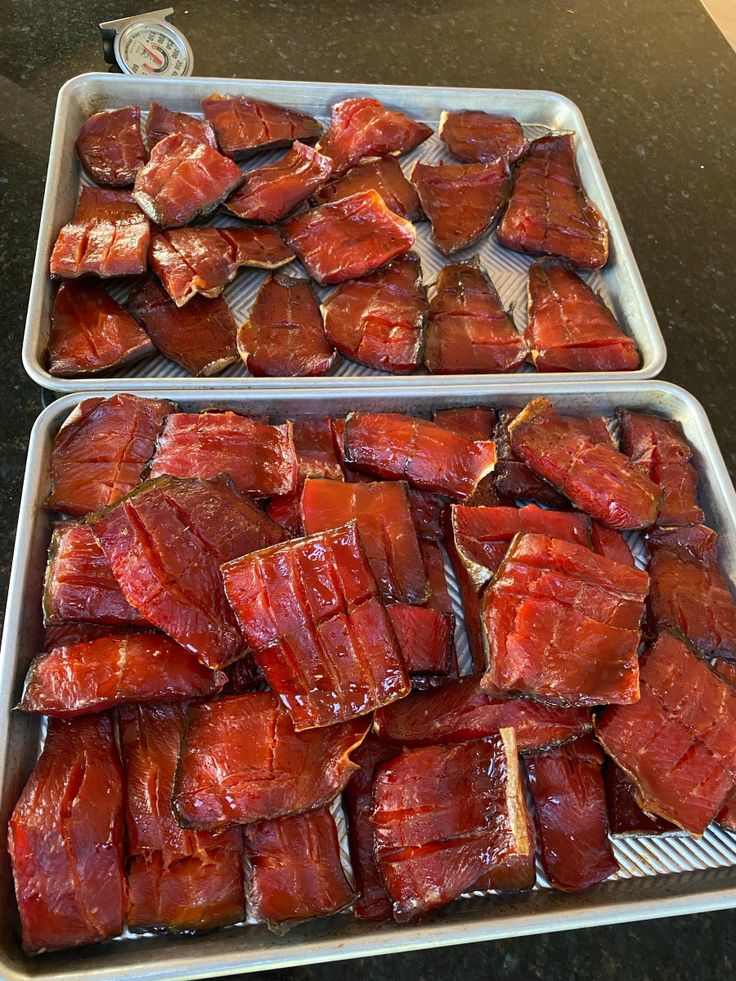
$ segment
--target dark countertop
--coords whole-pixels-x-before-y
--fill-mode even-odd
[[[545,88],[560,91],[578,103],[585,116],[670,351],[663,377],[689,389],[705,405],[732,474],[736,469],[736,425],[731,421],[735,360],[729,337],[736,327],[733,250],[736,239],[736,182],[733,168],[736,127],[736,57],[697,0],[386,0],[260,0],[195,0],[177,5],[176,20],[193,45],[198,75],[495,87]],[[0,266],[4,274],[4,328],[0,336],[5,382],[0,392],[0,507],[0,594],[5,596],[28,433],[41,405],[41,394],[22,372],[20,350],[56,92],[67,77],[103,68],[97,22],[154,8],[156,3],[4,0],[0,33],[0,179],[3,207],[0,234]],[[595,972],[600,978],[686,978],[696,969],[705,978],[732,978],[736,969],[736,914],[726,912],[703,915],[299,969],[269,976],[332,981],[357,975],[376,979],[406,973],[418,979],[434,977],[578,979]]]

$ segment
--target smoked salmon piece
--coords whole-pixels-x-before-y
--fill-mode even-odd
[[[180,227],[189,224],[196,218],[210,214],[242,183],[244,176],[237,165],[212,147],[191,136],[179,132],[163,138],[152,149],[148,163],[138,171],[132,196],[145,214],[162,229]]]
[[[549,484],[541,478],[515,455],[511,446],[509,426],[520,410],[512,409],[499,410],[494,434],[497,450],[497,462],[494,472],[494,481],[497,493],[504,502],[512,503],[518,500],[533,501],[559,510],[571,507],[569,501]]]
[[[423,286],[420,259],[413,253],[408,253],[370,275],[341,285],[325,302],[322,308],[326,333],[329,340],[343,356],[378,370],[402,373],[414,372],[420,364],[427,307],[426,291]]]
[[[411,249],[417,236],[413,225],[390,210],[377,191],[365,191],[315,208],[286,222],[281,228],[287,244],[295,251],[311,278],[321,285],[330,285],[365,276]]]
[[[213,127],[222,153],[237,160],[243,160],[259,152],[289,146],[296,141],[309,142],[316,140],[322,132],[322,125],[313,117],[267,101],[245,96],[224,96],[215,94],[202,100],[202,107],[205,117]]]
[[[132,105],[116,109],[101,111],[90,116],[81,127],[76,142],[76,149],[86,173],[99,184],[114,187],[124,187],[133,185],[137,173],[148,159],[140,128],[141,107]]]
[[[454,619],[451,615],[439,612],[430,608],[405,604],[394,604],[386,608],[400,648],[405,666],[410,675],[448,675],[452,667],[452,650]]]
[[[605,757],[592,736],[585,736],[567,745],[527,757],[525,761],[529,784],[534,802],[537,832],[542,865],[549,883],[562,891],[577,891],[589,888],[619,871],[608,836],[608,824],[605,789],[601,769]]]
[[[591,547],[590,519],[585,515],[559,512],[530,505],[519,508],[498,506],[484,507],[453,505],[449,509],[445,544],[456,575],[466,618],[466,627],[475,669],[481,671],[485,669],[486,659],[481,618],[481,596],[485,588],[497,571],[515,535],[526,532],[538,533]]]
[[[351,777],[343,793],[342,801],[347,817],[348,839],[351,863],[358,895],[353,908],[356,918],[377,921],[392,919],[392,906],[385,889],[375,857],[373,826],[371,820],[373,808],[373,784],[375,769],[379,763],[398,755],[398,748],[385,743],[371,732],[353,755],[353,761],[360,767]]]
[[[155,102],[151,102],[145,126],[146,136],[150,149],[165,137],[176,134],[185,135],[217,150],[217,144],[212,126],[206,119],[201,119],[188,113],[172,111]]]
[[[430,302],[423,363],[431,373],[502,373],[516,370],[525,360],[528,353],[526,343],[515,327],[512,317],[504,308],[496,290],[478,258],[474,257],[471,261],[444,266],[436,283],[436,291]]]
[[[622,331],[612,313],[601,298],[563,262],[543,257],[535,261],[530,268],[528,286],[528,320],[525,336],[535,366],[540,372],[619,371],[636,370],[642,363],[635,341]]]
[[[526,832],[529,842],[529,848],[526,855],[518,854],[511,854],[493,865],[472,887],[471,892],[493,890],[503,893],[515,893],[531,890],[536,882],[536,854],[534,821],[529,808],[525,806]]]
[[[395,636],[361,543],[355,521],[333,531],[327,531],[247,555],[222,567],[225,589],[249,647],[272,689],[289,713],[297,730],[328,726],[352,719],[409,693],[410,684]]]
[[[53,248],[50,260],[50,272],[53,277],[72,279],[84,275],[105,277],[138,275],[146,271],[150,232],[149,220],[128,192],[83,186],[73,220],[61,228]]]
[[[442,528],[443,514],[447,504],[447,498],[436,494],[413,487],[409,487],[409,499],[413,520],[419,536],[423,541],[441,541],[443,533]],[[364,474],[354,472],[348,479],[352,480],[354,476],[363,480],[370,480],[371,478]]]
[[[595,552],[619,563],[632,567],[636,567],[635,559],[622,533],[609,528],[596,521],[591,521],[591,533],[592,547]]]
[[[240,267],[246,266],[267,269],[275,269],[292,261],[294,256],[275,229],[260,227],[234,229],[228,228],[196,227],[170,230],[152,235],[149,257],[152,271],[158,276],[167,292],[178,306],[182,306],[199,293],[211,298],[218,296]]]
[[[522,533],[513,540],[496,575],[482,597],[481,616],[488,643],[488,669],[483,679],[483,687],[492,692],[522,694],[565,705],[582,706],[631,703],[639,699],[638,647],[640,640],[640,625],[649,583],[648,574],[599,556],[587,547],[540,534]]]
[[[736,604],[731,586],[719,567],[717,555],[717,534],[701,524],[695,526],[655,529],[647,536],[651,557],[649,567],[651,586],[648,602],[648,619],[650,627],[655,634],[671,628],[679,630],[704,654],[712,654],[736,660]]]
[[[528,151],[516,166],[511,197],[497,232],[499,242],[507,248],[534,255],[547,254],[566,258],[575,268],[592,269],[603,267],[608,259],[608,226],[601,213],[585,193],[577,167],[573,132],[545,136],[533,141]]]
[[[405,176],[398,161],[393,157],[385,157],[366,161],[352,168],[342,177],[320,188],[313,196],[315,201],[321,204],[335,201],[359,192],[377,191],[391,210],[402,217],[412,221],[418,221],[424,217],[417,193]]]
[[[374,726],[377,735],[386,742],[412,747],[444,743],[453,743],[487,737],[506,727],[514,728],[518,750],[522,752],[541,749],[570,741],[590,730],[592,726],[590,712],[582,708],[568,708],[543,704],[530,699],[504,699],[489,694],[480,687],[481,674],[476,674],[454,680],[432,691],[417,692],[376,712]]]
[[[433,166],[417,162],[411,171],[410,178],[418,193],[423,210],[431,223],[434,242],[443,254],[450,255],[473,244],[489,230],[497,218],[509,195],[511,182],[507,163],[502,158],[488,163],[454,164],[441,163]]]
[[[294,922],[335,913],[349,906],[355,898],[355,892],[347,879],[341,863],[337,827],[329,808],[323,807],[309,812],[255,823],[244,828],[245,850],[250,869],[247,896],[248,913],[258,922],[266,922],[275,933],[283,932],[284,926]]]
[[[198,657],[208,668],[220,668],[245,655],[245,644],[225,595],[219,570],[221,564],[245,553],[282,540],[286,534],[234,487],[230,479],[222,476],[214,480],[162,478],[146,482],[112,508],[98,516],[90,523],[127,601],[152,623]]]
[[[603,769],[605,783],[610,833],[614,836],[643,835],[658,835],[677,830],[675,826],[661,818],[649,815],[640,808],[636,799],[636,787],[626,773],[610,759],[606,759]]]
[[[183,367],[191,375],[208,377],[222,371],[237,360],[236,326],[228,305],[222,297],[211,299],[195,296],[182,307],[177,306],[157,280],[151,278],[133,287],[128,299],[129,310],[144,327],[155,345],[164,355]]]
[[[243,920],[245,915],[241,831],[235,827],[216,832],[182,829],[176,821],[172,809],[173,786],[181,741],[184,735],[187,708],[185,704],[125,706],[119,710],[120,742],[125,771],[127,841],[128,857],[128,893],[127,924],[133,930],[164,929],[175,931],[205,930]]]
[[[295,731],[289,715],[272,692],[251,692],[193,705],[190,709],[177,770],[173,808],[182,827],[214,830],[235,823],[247,824],[303,812],[326,805],[342,790],[357,767],[349,756],[362,742],[370,729],[370,719],[354,719],[348,722],[302,732]]]
[[[422,604],[428,599],[428,585],[419,541],[412,519],[406,485],[398,482],[354,483],[310,478],[305,481],[301,502],[302,521],[305,533],[311,535],[337,528],[355,519],[361,542],[382,598],[386,603]]]
[[[228,679],[223,672],[209,670],[191,653],[164,635],[145,632],[118,631],[95,639],[56,647],[37,656],[28,670],[19,709],[53,716],[68,717],[95,712],[128,702],[149,702],[172,701],[217,694]]]
[[[336,352],[325,334],[322,315],[309,280],[276,274],[266,278],[261,287],[247,319],[238,329],[237,340],[239,353],[248,370],[255,376],[318,376],[326,374],[336,363]]]
[[[149,337],[132,316],[115,301],[100,284],[92,280],[79,281],[69,280],[62,283],[54,299],[47,353],[49,374],[59,377],[71,377],[90,374],[127,365],[153,353],[155,349]]]
[[[298,467],[293,440],[291,423],[273,426],[252,417],[229,411],[213,411],[197,413],[173,413],[166,421],[151,464],[151,477],[156,477],[167,474],[176,477],[212,478],[221,473],[227,473],[241,491],[257,497],[291,493],[296,487]],[[264,526],[271,523],[263,516]]]
[[[45,627],[43,637],[43,650],[50,650],[56,647],[83,642],[106,636],[114,632],[116,628],[110,625],[90,623],[63,622]]]
[[[367,158],[397,156],[409,152],[432,135],[431,128],[398,111],[391,110],[376,99],[364,97],[343,100],[332,107],[332,116],[329,128],[318,144],[319,151],[332,159],[336,174],[341,174]]]
[[[695,835],[700,835],[719,812],[736,781],[736,691],[691,650],[685,642],[671,633],[664,633],[640,659],[641,699],[636,704],[607,708],[596,716],[596,733],[605,750],[635,782],[637,803],[646,811],[659,816]]]
[[[494,409],[479,406],[464,408],[452,408],[433,411],[433,422],[440,426],[474,441],[492,441],[496,422],[496,415]]]
[[[442,550],[436,541],[420,540],[420,544],[425,570],[430,589],[429,598],[425,605],[429,608],[442,613],[453,613],[453,605],[448,591]]]
[[[121,591],[106,557],[88,525],[84,523],[68,521],[58,525],[52,534],[45,577],[43,607],[45,626],[77,621],[114,626],[145,626],[146,622],[126,600]]]
[[[65,422],[54,440],[50,468],[51,491],[44,506],[76,516],[81,516],[117,502],[138,483],[153,453],[158,435],[165,418],[176,408],[169,400],[144,399],[126,393],[104,398],[84,399]]]
[[[410,750],[378,766],[374,783],[374,807],[372,816],[377,861],[398,922],[408,922],[457,898],[495,865],[513,855],[526,855],[530,849],[523,789],[513,729],[505,729],[485,739],[448,746],[431,746]]]
[[[51,719],[43,751],[17,802],[8,826],[8,844],[21,923],[23,948],[30,953],[73,947],[105,940],[122,932],[125,906],[123,789],[122,772],[111,719],[106,713],[69,720]]]
[[[313,148],[297,140],[285,156],[277,161],[246,172],[244,183],[224,204],[227,210],[241,219],[268,224],[280,221],[329,180],[333,171],[332,161]]]
[[[397,413],[354,412],[347,417],[344,443],[347,462],[353,467],[384,479],[404,480],[421,489],[444,494],[462,500],[472,496],[481,480],[494,469],[495,461],[495,444],[489,441],[475,442],[428,421]]]
[[[656,524],[669,526],[702,524],[705,512],[699,507],[697,497],[698,475],[692,463],[692,451],[682,432],[682,428],[678,422],[653,415],[633,412],[621,409],[618,413],[621,430],[621,451],[630,457],[632,464],[646,474],[651,480],[662,488],[664,496]]]
[[[663,496],[661,489],[610,444],[596,442],[589,436],[581,433],[575,424],[558,415],[547,399],[537,397],[509,424],[511,450],[539,475],[565,494],[574,506],[607,526],[620,530],[645,528],[655,523]]]
[[[529,149],[529,143],[525,137],[521,125],[514,117],[492,114],[477,110],[463,110],[454,112],[441,112],[438,134],[455,158],[468,162],[489,162],[501,159],[512,165]]]

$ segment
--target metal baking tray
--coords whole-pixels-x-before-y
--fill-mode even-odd
[[[582,115],[576,105],[560,94],[545,91],[372,85],[204,78],[160,79],[93,73],[72,78],[59,91],[23,347],[23,363],[30,376],[43,387],[62,392],[124,389],[137,392],[150,391],[163,384],[212,391],[233,387],[334,387],[336,376],[348,389],[365,383],[422,387],[429,382],[425,373],[398,377],[343,360],[330,377],[310,379],[253,379],[240,361],[215,378],[196,379],[159,353],[105,376],[62,379],[47,373],[45,356],[54,288],[48,274],[49,255],[61,227],[72,218],[81,184],[88,182],[74,148],[80,124],[94,111],[135,103],[145,108],[153,99],[172,109],[201,114],[200,99],[217,91],[226,95],[249,94],[311,113],[327,123],[332,104],[346,97],[372,95],[438,129],[441,110],[480,109],[517,116],[529,137],[537,137],[551,130],[575,130],[580,173],[586,189],[606,217],[610,231],[610,258],[604,270],[582,274],[613,310],[623,329],[634,337],[642,354],[642,368],[625,374],[630,378],[656,377],[665,363],[666,348],[627,238]],[[478,253],[520,329],[526,327],[526,276],[532,258],[501,248],[493,234],[458,255],[459,259]],[[238,324],[246,318],[265,273],[245,269],[223,292]],[[418,222],[416,250],[420,254],[426,283],[432,283],[447,260],[433,245],[428,222]],[[401,161],[406,171],[418,159],[432,163],[451,158],[436,134]],[[115,299],[124,300],[130,286],[122,279],[108,284]],[[615,379],[621,372],[576,374],[576,378]],[[253,167],[278,157],[280,153],[264,154],[244,166]],[[219,215],[208,224],[232,224],[238,221],[231,216]],[[486,378],[499,376],[455,375],[444,378]],[[523,381],[524,370],[504,377]],[[562,380],[569,375],[545,374],[545,379]],[[317,287],[321,299],[330,291]],[[287,271],[300,269],[296,262]]]
[[[540,873],[535,890],[515,897],[473,893],[412,926],[361,923],[347,913],[304,924],[277,938],[262,926],[232,927],[204,936],[149,936],[30,959],[21,954],[8,856],[0,840],[0,904],[10,913],[0,918],[0,977],[13,981],[24,979],[184,979],[252,971],[660,917],[736,906],[736,835],[711,826],[700,841],[683,835],[661,838],[642,836],[616,840],[613,845],[622,870],[614,878],[582,894],[564,894],[548,888]],[[210,393],[194,393],[184,387],[150,392],[173,399],[184,409],[195,411],[210,407],[271,414],[274,418],[345,413],[354,409],[399,410],[423,414],[434,408],[487,404],[496,407],[520,407],[542,391],[562,412],[610,416],[617,406],[656,412],[679,421],[693,449],[700,478],[700,495],[708,523],[720,531],[721,562],[728,577],[736,580],[736,496],[707,418],[698,402],[684,390],[663,381],[543,385],[524,380],[512,386],[482,384],[446,385],[432,395],[401,384],[390,387],[364,384],[347,392],[325,394],[314,389],[288,393],[276,389],[246,392],[233,388]],[[50,516],[41,508],[48,489],[48,463],[54,434],[83,396],[71,394],[46,407],[35,424],[30,441],[0,663],[0,835],[4,835],[8,817],[37,756],[43,724],[35,717],[13,712],[30,659],[40,648],[42,583],[50,532]],[[460,611],[457,589],[451,584],[454,603]],[[461,660],[467,658],[467,646],[461,646]]]

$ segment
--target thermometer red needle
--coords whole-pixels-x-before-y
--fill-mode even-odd
[[[156,55],[154,51],[141,42],[141,45],[144,49],[151,57],[154,61],[161,65],[163,64],[163,59]]]

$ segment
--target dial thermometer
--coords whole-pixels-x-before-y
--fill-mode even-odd
[[[189,76],[193,71],[193,56],[191,48],[183,33],[169,22],[174,12],[172,7],[135,16],[101,23],[104,57],[109,64],[118,66],[125,74],[170,77]]]

